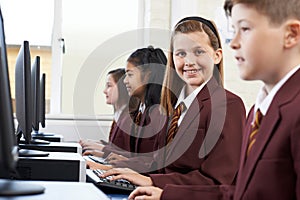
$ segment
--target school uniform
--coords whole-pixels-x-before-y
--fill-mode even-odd
[[[172,142],[166,146],[166,134],[160,134],[159,143],[159,150],[165,149],[165,153],[157,152],[152,165],[160,169],[158,174],[150,174],[154,186],[164,188],[167,184],[190,185],[195,185],[199,184],[206,185],[233,184],[238,170],[242,137],[242,131],[244,127],[245,117],[245,109],[242,100],[237,96],[221,87],[213,77],[197,93],[181,119],[178,130]],[[173,195],[177,195],[176,191]]]
[[[105,157],[110,154],[108,153],[115,152],[130,152],[130,133],[129,135],[131,128],[132,120],[129,113],[128,107],[124,106],[116,113],[115,114],[114,120],[116,121],[116,125],[113,126],[109,137],[109,144],[104,147],[103,149],[104,155],[103,157]]]
[[[154,153],[158,148],[158,137],[160,132],[164,129],[164,125],[167,124],[167,117],[161,114],[160,110],[158,105],[154,105],[140,110],[142,111],[141,119],[138,126],[132,124],[131,132],[132,136],[135,130],[136,131],[135,135],[131,137],[131,152],[124,155],[130,159],[124,161],[120,161],[114,164],[114,167],[123,167],[121,168],[127,167],[132,169],[141,173],[149,172],[150,166],[153,160]]]
[[[234,198],[237,199],[300,199],[300,109],[299,105],[300,101],[300,86],[299,88],[300,73],[299,66],[289,73],[274,87],[269,95],[273,92],[273,97],[268,100],[267,98],[258,105],[252,108],[247,119],[246,133],[243,142],[240,170]],[[253,121],[255,109],[260,109],[264,116],[261,122],[261,125],[258,131],[256,141],[247,157],[246,153],[251,123]]]
[[[286,199],[293,200],[300,199],[300,126],[300,109],[299,105],[300,99],[300,89],[299,85],[300,75],[300,70],[297,66],[283,78],[272,90],[268,96],[264,98],[258,97],[256,105],[252,107],[248,115],[243,139],[240,164],[236,187],[224,185],[214,187],[196,186],[191,186],[187,189],[188,186],[180,186],[168,185],[164,190],[161,199],[179,199],[185,196],[190,190],[190,196],[195,198],[212,199],[232,199],[234,194],[234,200],[247,200],[258,199],[262,200],[277,199]],[[247,155],[251,125],[253,122],[255,110],[260,109],[263,115],[263,119],[257,133],[256,140],[249,153]],[[176,195],[172,194],[176,192]]]

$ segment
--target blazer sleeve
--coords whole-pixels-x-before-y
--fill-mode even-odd
[[[217,185],[213,186],[193,185],[195,186],[179,185],[175,185],[169,184],[171,185],[166,185],[166,186],[163,190],[162,197],[161,195],[161,200],[179,200],[186,199],[188,196],[188,199],[200,199],[219,200],[231,200],[233,199],[235,186],[228,185],[224,185],[218,186]]]
[[[295,129],[294,127],[291,136],[291,149],[292,155],[294,162],[295,176],[297,177],[296,180],[295,193],[296,191],[296,199],[300,199],[300,150],[299,146],[300,142],[300,118],[298,118],[298,119],[295,123]]]
[[[236,176],[239,166],[240,154],[242,139],[242,133],[245,123],[245,119],[246,115],[244,105],[241,99],[231,93],[227,94],[227,102],[225,103],[220,102],[216,105],[222,107],[226,106],[226,115],[224,125],[220,136],[217,142],[209,154],[201,161],[198,169],[185,173],[176,172],[165,174],[150,174],[154,186],[162,188],[167,184],[190,185],[219,185],[223,184],[227,185],[231,185],[235,183]],[[221,110],[216,107],[217,112]],[[192,160],[187,162],[193,162]]]

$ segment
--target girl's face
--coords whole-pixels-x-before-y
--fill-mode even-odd
[[[146,80],[144,79],[142,79],[141,72],[138,67],[129,62],[127,62],[126,69],[126,76],[124,80],[124,83],[127,89],[129,96],[135,96],[141,98],[145,95],[144,94],[146,84]]]
[[[207,34],[203,32],[197,31],[198,32],[186,33],[177,33],[174,37],[173,45],[174,49],[173,54],[173,58],[176,72],[179,76],[190,88],[194,89],[200,86],[204,82],[210,79],[213,75],[214,64],[218,64],[222,58],[222,49],[215,50],[211,47],[209,38]]]
[[[117,84],[114,80],[111,74],[109,74],[108,76],[107,74],[106,85],[106,86],[103,92],[104,93],[106,98],[106,102],[107,104],[116,105],[118,98],[119,94],[118,93],[118,89]]]

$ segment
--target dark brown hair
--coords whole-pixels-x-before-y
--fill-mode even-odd
[[[269,19],[272,24],[277,25],[281,24],[285,21],[290,18],[295,18],[299,20],[300,20],[300,1],[298,0],[226,0],[224,4],[224,9],[228,16],[231,16],[231,11],[233,6],[240,3],[245,4],[255,9],[260,13],[264,15]]]
[[[145,105],[146,107],[151,106],[155,104],[159,104],[160,102],[160,97],[163,80],[167,62],[167,59],[163,51],[159,48],[155,48],[152,46],[148,46],[150,47],[138,49],[130,55],[126,62],[128,62],[132,64],[140,70],[141,72],[142,80],[146,74],[149,74],[148,82],[146,86],[145,96],[144,97],[145,101]]]

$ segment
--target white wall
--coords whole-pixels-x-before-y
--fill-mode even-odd
[[[138,6],[138,0],[109,0],[111,1],[87,0],[83,1],[75,0],[73,1],[62,1],[63,17],[62,36],[65,38],[66,52],[63,56],[63,63],[62,98],[62,112],[68,114],[93,114],[101,113],[103,114],[112,113],[112,108],[106,105],[104,96],[102,92],[107,71],[112,68],[123,66],[125,65],[124,57],[130,50],[119,52],[120,48],[128,45],[125,43],[136,43],[136,41],[129,41],[124,40],[115,42],[114,38],[125,32],[132,30],[137,30],[138,14],[137,10]],[[74,100],[77,101],[77,105],[74,105]],[[75,94],[77,89],[79,94]],[[103,86],[100,88],[97,86]]]
[[[180,0],[143,0],[135,1],[136,6],[129,9],[124,8],[129,1],[119,0],[106,1],[90,0],[87,1],[63,1],[63,36],[66,41],[66,53],[63,57],[62,104],[62,112],[69,114],[112,114],[112,108],[106,105],[102,92],[107,71],[112,68],[120,67],[125,65],[125,61],[129,54],[138,47],[145,46],[151,44],[163,48],[167,53],[169,44],[169,35],[171,30],[176,22],[183,17],[191,15],[197,15],[217,21],[221,29],[223,23],[227,23],[226,19],[220,22],[218,12],[222,12],[223,0],[190,0],[188,3]],[[247,82],[240,79],[238,70],[233,57],[233,53],[229,46],[224,42],[223,47],[224,51],[225,73],[225,87],[240,96],[243,100],[246,106],[247,111],[254,102],[258,89],[262,84],[258,82]],[[144,31],[136,28],[140,28],[144,27]],[[133,14],[137,8],[138,12]],[[102,17],[105,12],[106,17]],[[123,18],[128,15],[128,19]],[[109,6],[113,5],[113,9]]]
[[[90,116],[78,117],[75,118],[69,115],[63,115],[55,116],[47,116],[46,124],[45,128],[40,128],[40,132],[60,134],[64,137],[64,141],[69,142],[77,142],[81,139],[88,139],[103,140],[108,141],[109,132],[111,124],[111,116],[103,116],[96,118]]]

